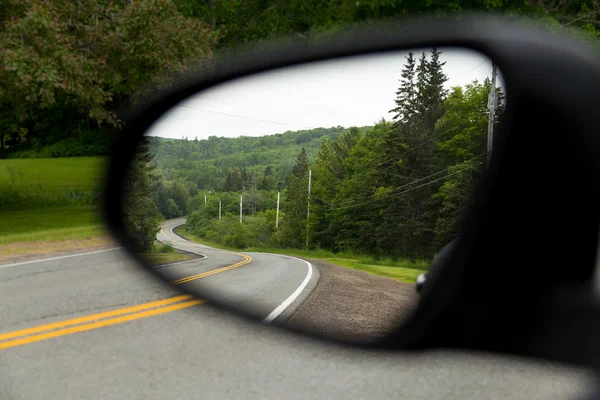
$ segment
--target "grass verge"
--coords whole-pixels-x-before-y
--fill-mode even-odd
[[[176,250],[172,246],[155,242],[151,251],[146,253],[141,254],[145,261],[149,263],[149,265],[154,266],[165,264],[169,264],[184,261],[186,261],[197,258],[199,257],[197,255]]]
[[[243,249],[246,252],[261,252],[303,257],[321,259],[332,264],[363,271],[369,273],[394,279],[405,282],[414,283],[419,275],[428,269],[430,262],[426,260],[415,260],[383,258],[378,258],[371,256],[363,256],[354,254],[349,252],[335,253],[325,250],[280,249],[280,248],[263,247],[259,248],[254,247]],[[242,250],[209,242],[195,235],[186,229],[185,225],[177,227],[174,231],[181,236],[191,241],[209,246],[232,251],[242,251]]]
[[[92,205],[70,205],[26,210],[4,211],[0,212],[0,244],[5,244],[19,242],[27,242],[43,240],[54,240],[83,239],[106,234],[106,229],[102,223],[98,206]]]

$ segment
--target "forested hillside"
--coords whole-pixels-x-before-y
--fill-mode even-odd
[[[325,128],[260,137],[222,138],[214,137],[204,140],[173,140],[148,138],[148,151],[141,149],[142,158],[139,169],[148,171],[152,213],[159,219],[188,215],[188,228],[199,237],[212,242],[238,248],[269,246],[285,248],[313,248],[397,257],[430,257],[456,235],[462,211],[485,166],[488,115],[489,80],[447,90],[444,85],[447,80],[438,49],[433,49],[428,54],[408,55],[397,89],[393,121],[382,120],[373,127]],[[503,93],[497,88],[496,124],[503,111]],[[138,193],[132,192],[131,206],[140,212]],[[140,217],[129,225],[141,226]],[[277,211],[278,190],[280,194],[279,215]]]

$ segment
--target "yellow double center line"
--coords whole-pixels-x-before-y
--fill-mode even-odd
[[[139,305],[81,317],[57,322],[11,332],[0,334],[0,349],[4,349],[31,343],[56,337],[86,331],[161,314],[201,304],[205,300],[195,299],[190,295],[183,295]]]
[[[0,350],[32,343],[52,338],[91,330],[166,313],[194,306],[205,302],[205,300],[197,299],[190,295],[181,295],[157,301],[76,318],[43,325],[0,334]],[[251,261],[251,257],[235,253],[228,253],[242,256],[244,260],[235,264],[173,281],[174,285],[199,279],[245,265]]]
[[[215,274],[236,268],[244,265],[252,261],[252,258],[246,255],[235,253],[228,253],[233,254],[240,256],[244,258],[244,260],[235,264],[198,274],[175,280],[170,283],[174,284],[179,284],[188,282],[206,277]]]

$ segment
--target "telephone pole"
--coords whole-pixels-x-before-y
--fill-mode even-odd
[[[219,200],[219,221],[221,218],[221,200]]]
[[[491,158],[493,147],[493,133],[495,117],[496,101],[496,64],[492,61],[492,76],[490,92],[488,100],[489,117],[488,122],[487,149],[487,165],[489,165]]]
[[[310,208],[310,204],[311,184],[311,171],[309,168],[308,183],[307,210],[307,214],[306,235],[306,248],[308,248],[309,238],[309,224]]]
[[[240,223],[242,223],[242,194],[240,197]]]
[[[276,217],[276,230],[278,227],[279,214],[280,196],[280,192],[278,189],[277,200]]]

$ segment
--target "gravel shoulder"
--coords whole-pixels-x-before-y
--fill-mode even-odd
[[[108,235],[103,235],[84,239],[51,240],[18,242],[14,243],[0,245],[0,265],[29,261],[40,259],[101,250],[112,248],[121,246],[113,238]]]
[[[290,328],[308,331],[332,338],[351,340],[371,340],[385,335],[397,327],[416,306],[418,300],[415,285],[332,264],[320,259],[304,258],[320,271],[320,279],[316,288],[286,324]]]

